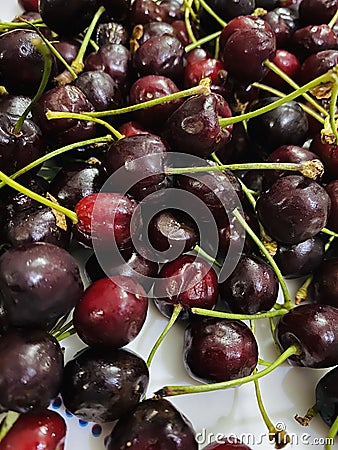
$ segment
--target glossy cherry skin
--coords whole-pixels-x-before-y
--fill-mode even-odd
[[[5,113],[16,116],[21,116],[29,105],[31,101],[30,97],[23,95],[13,95],[8,94],[0,96],[0,112]],[[29,113],[27,117],[29,120],[33,116]]]
[[[182,255],[175,260],[164,264],[154,285],[154,300],[155,304],[158,308],[166,317],[170,317],[174,306],[179,303],[183,308],[179,318],[183,319],[188,317],[189,311],[192,307],[199,307],[209,309],[213,309],[216,303],[219,292],[216,271],[204,260],[191,255]]]
[[[297,12],[290,8],[284,7],[277,7],[263,16],[263,18],[271,27],[275,35],[276,39],[277,48],[282,49],[288,49],[291,44],[291,38],[293,34],[299,26],[298,16]]]
[[[271,267],[261,259],[254,256],[250,256],[243,255],[232,273],[220,286],[221,297],[223,302],[227,303],[233,312],[241,314],[254,314],[258,312],[269,311],[273,306],[277,299],[279,286],[277,276]]]
[[[75,211],[78,217],[78,222],[74,227],[74,232],[77,239],[85,245],[92,246],[92,240],[95,239],[98,244],[102,245],[102,250],[113,238],[118,248],[129,245],[131,240],[130,227],[130,222],[136,207],[136,202],[121,194],[100,192],[88,195],[78,202],[75,208]]]
[[[12,329],[0,338],[0,351],[2,366],[0,377],[0,412],[11,410],[21,413],[42,411],[49,406],[50,401],[59,393],[62,378],[63,366],[63,354],[58,341],[47,332],[33,329],[26,330],[20,329]]]
[[[334,31],[329,26],[325,24],[319,25],[312,25],[296,30],[292,37],[293,47],[297,53],[305,57],[310,55],[324,50],[333,49],[337,49],[338,45],[337,37]]]
[[[298,58],[292,53],[286,50],[282,49],[277,49],[275,56],[271,60],[274,64],[293,80],[298,80],[300,71],[301,64]],[[290,86],[279,76],[270,70],[267,74],[264,79],[264,83],[268,84],[268,85],[277,89],[285,89]]]
[[[213,442],[202,448],[204,449],[201,450],[251,450],[251,448],[246,445],[242,443],[237,439],[233,437],[229,438],[223,437],[225,438],[219,439],[215,442]]]
[[[180,90],[171,79],[160,75],[149,75],[140,78],[131,86],[129,94],[129,101],[131,105],[137,104],[172,94],[176,93]],[[161,128],[170,115],[183,103],[183,99],[180,99],[163,103],[159,105],[133,112],[133,116],[135,120],[145,127],[152,129]]]
[[[3,439],[0,442],[0,450],[9,450],[13,449],[20,450],[37,450],[40,448],[47,450],[63,450],[64,446],[67,429],[66,423],[62,416],[56,412],[51,410],[47,410],[40,413],[29,413],[20,415]]]
[[[248,121],[248,134],[251,141],[254,144],[264,153],[269,154],[277,148],[283,145],[302,145],[306,139],[308,128],[308,123],[306,114],[296,101],[290,101],[266,113],[258,115]],[[254,111],[270,104],[277,100],[279,97],[266,97],[252,103],[248,110]]]
[[[151,447],[160,449],[181,450],[186,449],[193,450],[197,450],[198,446],[193,428],[190,422],[169,400],[163,399],[148,399],[139,403],[132,412],[119,420],[110,434],[106,444],[106,450],[117,450],[128,447],[132,450],[139,450],[150,449]]]
[[[132,2],[129,17],[129,19],[133,25],[140,24],[144,24],[157,21],[157,22],[164,21],[165,10],[160,4],[160,3],[153,0],[136,0]]]
[[[287,244],[296,244],[306,240],[316,235],[322,228],[326,226],[330,209],[330,199],[327,193],[323,187],[314,181],[298,175],[289,175],[278,179],[267,191],[263,192],[257,201],[256,205],[256,209],[259,219],[270,236],[280,242]]]
[[[69,163],[63,166],[53,179],[49,189],[51,193],[58,201],[62,205],[72,210],[81,199],[91,194],[98,193],[106,180],[107,175],[101,162],[93,158],[87,162],[80,162]]]
[[[208,95],[196,95],[186,100],[169,118],[164,128],[164,134],[172,149],[177,152],[190,153],[203,158],[209,157],[212,152],[216,152],[222,148],[231,139],[232,125],[222,129],[219,124],[219,117],[231,117],[231,110],[224,98],[217,94],[210,94]]]
[[[324,50],[308,56],[302,64],[299,77],[302,84],[305,84],[309,82],[313,79],[325,73],[329,70],[333,68],[338,62],[338,50]]]
[[[328,228],[334,232],[338,232],[338,180],[334,180],[329,183],[325,187],[326,190],[329,195],[331,202],[331,206],[329,218],[328,223]]]
[[[39,0],[39,11],[42,18],[49,28],[60,35],[75,36],[86,28],[90,23],[94,14],[98,8],[98,4],[97,0],[89,0],[73,1],[70,5],[64,0]]]
[[[73,143],[82,140],[90,139],[96,137],[96,126],[93,122],[71,119],[58,119],[48,120],[45,114],[49,111],[61,111],[67,113],[71,113],[90,112],[94,111],[94,107],[80,89],[72,85],[66,85],[57,87],[45,92],[34,106],[33,115],[34,120],[39,126],[51,145],[54,147],[59,147]]]
[[[285,350],[291,345],[299,345],[301,352],[299,355],[293,355],[288,360],[292,365],[315,368],[327,368],[337,365],[338,361],[338,309],[328,305],[310,304],[305,304],[296,307],[280,318],[276,326],[276,337],[281,348]]]
[[[134,340],[141,330],[147,315],[148,303],[147,295],[141,285],[130,278],[122,276],[114,276],[116,277],[104,278],[95,282],[87,288],[81,300],[75,308],[73,316],[73,323],[77,333],[82,340],[88,345],[92,347],[108,347],[112,348],[121,347]]]
[[[126,349],[92,349],[88,347],[76,354],[74,358],[65,365],[61,391],[62,398],[66,408],[78,417],[88,421],[105,422],[110,422],[119,418],[134,409],[145,393],[149,382],[149,374],[147,366],[144,360],[136,354]]]
[[[78,266],[74,258],[66,250],[49,243],[37,242],[16,248],[11,248],[0,257],[0,290],[5,299],[5,305],[9,314],[10,322],[13,326],[26,327],[49,328],[62,316],[69,313],[82,296],[83,288]]]
[[[105,156],[105,165],[108,175],[111,175],[120,169],[118,177],[123,180],[124,186],[129,187],[129,192],[135,199],[139,201],[146,197],[151,193],[166,187],[165,173],[164,173],[168,147],[164,140],[156,135],[147,133],[126,137],[112,143]],[[115,181],[114,174],[110,181],[115,183],[113,188],[117,190],[120,186]],[[149,159],[145,157],[149,155]],[[154,154],[154,158],[150,157]]]
[[[293,245],[279,245],[276,254],[274,258],[282,274],[286,278],[297,278],[308,275],[315,271],[321,263],[324,257],[324,240],[317,236],[314,237]]]
[[[313,282],[314,297],[315,301],[322,304],[334,306],[334,307],[338,308],[338,296],[337,298],[338,290],[338,258],[332,258],[322,261],[317,269],[314,273]]]
[[[314,25],[328,23],[336,12],[338,3],[337,4],[337,0],[301,0],[299,7],[299,15],[300,19],[304,24],[309,25]]]
[[[18,0],[19,5],[26,11],[31,11],[38,12],[38,0]]]
[[[316,402],[316,406],[319,413],[324,422],[330,427],[332,426],[338,414],[338,392],[337,388],[338,384],[338,367],[336,367],[327,372],[318,382],[315,389]]]
[[[144,134],[151,133],[151,131],[146,129],[142,125],[135,121],[127,121],[129,122],[124,122],[118,129],[118,131],[126,137],[135,135],[140,134]]]
[[[138,42],[141,46],[145,41],[154,36],[161,36],[165,34],[169,34],[173,36],[175,36],[175,30],[172,25],[166,22],[161,21],[161,22],[156,21],[154,22],[150,22],[143,25],[142,31],[142,35],[139,40],[138,38]]]
[[[184,339],[184,364],[187,371],[194,378],[209,383],[226,381],[235,379],[250,375],[257,365],[258,355],[258,350],[257,343],[253,334],[248,326],[243,322],[236,320],[229,320],[206,317],[195,317],[191,322],[186,329]]]

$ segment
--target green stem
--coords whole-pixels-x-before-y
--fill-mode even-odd
[[[93,18],[86,32],[80,48],[78,53],[71,65],[72,68],[75,72],[77,74],[81,73],[84,67],[84,65],[83,60],[89,43],[94,30],[96,26],[98,21],[103,13],[105,12],[105,7],[101,6],[96,13]]]
[[[289,310],[284,308],[282,308],[276,311],[271,311],[254,314],[241,314],[224,312],[211,310],[200,308],[192,308],[191,311],[193,314],[212,317],[220,318],[224,319],[241,320],[250,320],[263,319],[281,316],[285,315]]]
[[[184,0],[184,19],[187,32],[190,40],[194,43],[196,42],[196,38],[193,32],[190,20],[190,16],[192,5],[193,0]]]
[[[99,45],[95,44],[97,43],[91,39],[90,42],[90,43],[96,53],[100,48]]]
[[[331,93],[330,106],[329,104],[330,123],[333,135],[334,135],[335,139],[335,143],[338,144],[338,137],[337,126],[335,120],[336,106],[338,95],[338,82],[336,81],[333,85]]]
[[[214,11],[204,0],[200,0],[200,4],[205,11],[209,14],[224,28],[227,24],[224,20],[221,19]]]
[[[42,78],[37,92],[21,116],[16,123],[14,127],[13,132],[15,135],[19,135],[21,131],[23,125],[28,115],[45,90],[47,84],[51,73],[52,63],[52,57],[51,53],[48,48],[44,42],[41,38],[33,38],[32,43],[35,47],[38,52],[42,55],[44,63]]]
[[[62,334],[57,336],[56,338],[59,342],[75,334],[76,334],[76,330],[73,328],[68,331]]]
[[[187,386],[186,385],[180,386],[166,386],[154,393],[156,397],[164,397],[197,393],[208,392],[225,389],[245,384],[261,378],[267,375],[277,368],[282,364],[290,357],[301,353],[301,349],[297,345],[292,345],[286,350],[267,368],[247,376],[232,380],[222,382],[207,384]]]
[[[149,368],[151,364],[155,354],[161,344],[176,321],[183,308],[180,304],[176,304],[174,307],[172,314],[166,326],[156,341],[150,352],[150,353],[147,359],[147,365]]]
[[[191,88],[184,90],[165,96],[157,98],[144,102],[118,109],[96,112],[86,112],[85,114],[89,117],[93,117],[97,118],[102,117],[111,116],[129,113],[139,110],[162,104],[169,101],[173,101],[179,99],[199,94],[206,95],[210,93],[210,79],[203,79],[198,86],[195,86]]]
[[[197,254],[197,256],[200,256],[210,262],[214,265],[220,268],[222,267],[222,264],[212,257],[198,245],[195,245],[194,249],[193,249]]]
[[[274,321],[273,318],[269,318],[269,325],[271,334],[276,352],[277,355],[280,356],[282,352],[277,340],[275,330],[276,326]]]
[[[0,33],[2,33],[15,29],[31,29],[32,27],[32,23],[35,27],[42,28],[47,28],[47,26],[43,23],[36,21],[30,22],[26,21],[28,22],[0,22]]]
[[[258,380],[254,380],[256,398],[259,409],[264,422],[268,429],[269,433],[275,433],[276,429],[269,417],[263,403],[261,392],[259,385],[259,381]]]
[[[332,28],[333,28],[336,23],[338,19],[338,8],[337,10],[332,18],[328,24],[329,27]]]
[[[16,412],[12,411],[8,411],[2,423],[1,422],[0,435],[0,443],[19,417],[20,414]]]
[[[334,439],[338,432],[338,416],[337,416],[329,431],[327,435],[326,441],[327,441],[325,448],[325,450],[331,450],[332,446],[334,443]]]
[[[321,231],[321,232],[330,236],[337,237],[338,237],[338,234],[326,228],[322,228]]]
[[[66,314],[66,315],[62,317],[50,331],[50,334],[54,335],[59,333],[62,328],[65,324],[69,316],[69,314]]]
[[[250,236],[259,248],[270,264],[275,272],[280,284],[284,297],[284,302],[283,306],[287,309],[292,309],[293,306],[289,292],[284,279],[276,263],[266,248],[261,241],[246,222],[245,220],[236,209],[233,214],[237,219],[244,229]]]
[[[289,101],[293,100],[309,90],[315,88],[321,83],[334,82],[337,76],[335,73],[336,68],[335,68],[322,75],[314,79],[308,83],[304,85],[298,89],[287,95],[283,98],[276,100],[276,101],[254,111],[242,114],[243,115],[219,119],[220,126],[225,127],[232,124],[253,118],[257,116],[268,112],[280,106]],[[328,115],[326,111],[326,115]]]
[[[297,291],[295,297],[295,304],[298,305],[307,299],[308,295],[308,289],[311,284],[313,279],[313,275],[309,275],[304,282]]]
[[[38,194],[18,183],[5,174],[0,170],[0,179],[12,188],[31,198],[39,203],[43,204],[46,206],[58,211],[66,216],[71,219],[74,225],[78,222],[78,218],[75,212],[72,211]]]
[[[96,144],[111,142],[113,142],[113,139],[111,135],[107,135],[107,136],[96,138],[90,140],[80,141],[63,147],[55,150],[35,160],[31,163],[21,169],[10,176],[11,179],[15,179],[20,176],[34,168],[55,157],[59,155],[79,147]],[[7,184],[4,182],[0,182],[0,189],[4,187]]]
[[[57,338],[58,336],[62,335],[66,332],[70,330],[73,326],[73,321],[71,320],[61,326],[56,327],[58,328],[53,332],[52,331],[53,336]]]
[[[124,138],[124,135],[122,134],[108,123],[98,118],[88,114],[80,113],[74,113],[54,111],[49,110],[46,114],[47,120],[60,119],[74,119],[84,121],[89,121],[94,122],[105,127],[118,139]]]
[[[296,83],[284,72],[279,68],[272,62],[268,60],[266,60],[264,64],[272,71],[286,82],[294,89],[300,89],[300,86]],[[316,109],[322,114],[327,117],[328,113],[325,108],[322,107],[318,102],[305,92],[304,91],[301,95]]]
[[[268,361],[264,360],[260,358],[258,358],[258,364],[266,367],[269,367],[272,363]]]
[[[188,53],[192,50],[205,44],[219,37],[221,33],[221,31],[218,31],[214,33],[200,39],[190,44],[185,47],[185,52]]]

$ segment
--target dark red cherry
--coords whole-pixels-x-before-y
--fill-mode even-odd
[[[183,19],[183,13],[182,4],[180,0],[161,0],[160,3],[163,13],[163,21],[171,24],[175,21]]]
[[[38,12],[38,0],[18,0],[19,5],[21,6],[24,11],[31,11]]]
[[[315,391],[316,403],[316,407],[321,417],[326,424],[330,427],[332,426],[338,414],[338,393],[337,389],[338,383],[338,367],[330,370],[325,375],[321,377],[316,386]]]
[[[257,365],[258,355],[258,349],[256,340],[250,328],[243,322],[236,320],[229,320],[206,317],[196,317],[191,322],[186,329],[184,339],[184,365],[189,374],[194,378],[209,383],[226,381],[235,379],[250,375]]]
[[[39,11],[43,21],[48,27],[59,35],[74,36],[83,31],[90,23],[94,14],[98,8],[98,4],[97,0],[75,0],[70,4],[64,0],[39,0]]]
[[[298,175],[290,175],[278,179],[269,189],[261,194],[256,203],[256,209],[259,219],[269,235],[278,241],[287,244],[296,244],[306,240],[316,235],[322,228],[326,226],[330,209],[330,199],[327,193],[323,187],[314,181]]]
[[[277,49],[275,56],[271,60],[274,64],[293,80],[298,80],[301,66],[299,59],[292,53],[286,50],[281,49]],[[270,70],[264,78],[264,82],[270,86],[274,87],[277,89],[284,89],[288,86],[286,82],[279,76]]]
[[[161,36],[165,34],[169,34],[170,35],[175,36],[175,31],[173,27],[169,23],[165,22],[162,22],[156,21],[154,22],[150,22],[143,25],[142,31],[142,35],[138,42],[141,45],[150,38],[154,36]]]
[[[0,349],[1,365],[2,369],[0,375],[0,408],[1,412],[11,410],[21,413],[42,411],[49,406],[51,400],[58,395],[61,383],[63,368],[63,354],[60,346],[57,340],[47,332],[38,330],[12,329],[0,338]]]
[[[197,86],[202,79],[207,77],[211,79],[211,87],[212,91],[215,86],[221,86],[225,83],[227,74],[221,61],[217,59],[209,57],[209,58],[195,61],[197,62],[187,63],[184,69],[184,84],[186,88]]]
[[[126,137],[135,135],[140,134],[146,134],[150,133],[151,135],[151,131],[146,129],[142,125],[135,121],[127,121],[129,122],[124,122],[118,129],[118,131]]]
[[[75,39],[70,39],[62,38],[52,43],[54,48],[57,50],[67,63],[71,65],[71,64],[75,59],[79,51],[80,47],[80,43]],[[65,69],[64,64],[56,58],[57,73],[62,73]]]
[[[302,84],[305,84],[309,82],[313,79],[325,73],[334,67],[338,64],[338,50],[323,50],[307,57],[303,63],[302,63],[299,77]]]
[[[148,399],[139,403],[131,413],[126,415],[119,420],[110,434],[106,443],[106,450],[118,450],[124,447],[126,442],[130,443],[129,450],[141,450],[153,448],[160,449],[180,450],[182,449],[197,450],[198,446],[193,428],[190,422],[172,403],[165,399]]]
[[[165,136],[173,150],[177,152],[188,153],[204,158],[209,157],[212,152],[216,152],[222,148],[226,143],[230,141],[232,129],[232,125],[222,129],[219,124],[219,117],[231,117],[231,110],[224,98],[217,94],[210,94],[208,95],[196,95],[186,100],[169,118],[164,128],[165,132]]]
[[[129,100],[130,106],[176,93],[180,90],[171,79],[160,75],[147,75],[136,80],[134,84],[131,86],[129,94]],[[164,123],[173,112],[183,103],[183,99],[179,99],[173,101],[165,102],[155,106],[136,111],[132,114],[135,120],[145,127],[151,129],[155,129],[163,126]]]
[[[314,273],[313,280],[314,300],[319,303],[333,306],[338,308],[338,258],[332,258],[323,260],[317,269]]]
[[[305,304],[296,307],[280,318],[276,326],[276,336],[280,346],[285,350],[291,345],[299,345],[301,352],[299,355],[294,355],[289,358],[290,364],[300,366],[315,368],[327,368],[338,364],[338,309],[328,305],[310,304]]]
[[[329,23],[335,13],[336,13],[338,4],[337,0],[302,0],[299,4],[299,16],[301,21],[306,25],[317,25]]]
[[[48,328],[64,315],[70,312],[80,299],[83,293],[83,287],[78,266],[73,256],[64,249],[49,243],[36,242],[28,245],[10,249],[0,256],[0,290],[5,299],[5,306],[8,311],[10,321],[13,326],[26,327]]]
[[[216,271],[204,260],[191,255],[182,255],[175,260],[164,264],[162,267],[157,280],[154,285],[154,299],[156,305],[165,316],[170,317],[174,306],[179,303],[183,308],[180,318],[187,318],[189,311],[192,307],[200,307],[208,309],[212,309],[216,303],[218,295],[218,287]]]
[[[335,232],[338,232],[338,180],[334,180],[325,186],[326,191],[329,195],[331,202],[331,206],[328,223],[328,228]]]
[[[121,347],[129,343],[134,340],[141,330],[146,318],[148,306],[148,298],[143,288],[131,278],[122,276],[116,276],[99,280],[88,287],[77,306],[75,307],[73,317],[74,328],[81,339],[88,345],[92,347],[107,347],[112,348]]]
[[[153,0],[136,0],[132,2],[132,3],[129,15],[129,19],[132,25],[144,24],[157,21],[158,22],[163,21],[164,16],[165,12],[164,8],[160,4],[160,3]]]
[[[263,19],[269,24],[273,31],[275,35],[276,39],[276,44],[278,49],[289,49],[291,44],[291,38],[293,34],[297,29],[299,25],[298,15],[295,10],[285,7],[277,7],[263,16]]]
[[[279,286],[277,276],[271,267],[261,259],[254,256],[250,256],[243,255],[234,270],[230,275],[220,286],[221,297],[223,302],[227,303],[233,312],[241,314],[254,314],[258,312],[269,311],[273,306],[277,299]]]
[[[144,395],[149,382],[149,373],[146,363],[141,357],[127,349],[97,349],[85,348],[65,365],[61,390],[62,399],[66,408],[78,417],[88,421],[105,422],[110,422],[124,416],[135,408]]]
[[[242,443],[236,438],[231,437],[229,438],[224,437],[224,438],[219,439],[215,442],[213,442],[205,446],[202,450],[251,450],[251,448],[246,445]]]
[[[292,42],[294,50],[298,53],[303,57],[325,50],[334,49],[338,49],[338,40],[336,34],[332,29],[332,28],[325,24],[319,25],[310,25],[306,27],[296,30],[292,37]]]
[[[90,139],[96,137],[96,124],[92,122],[72,119],[60,119],[48,120],[45,114],[49,111],[59,111],[69,113],[91,112],[95,109],[80,89],[72,85],[66,85],[57,87],[45,92],[35,105],[33,112],[34,119],[41,129],[44,135],[53,147],[59,147],[73,143],[82,140]]]
[[[312,140],[310,145],[309,150],[317,155],[324,165],[324,176],[329,179],[334,179],[338,178],[338,146],[335,144],[324,143],[321,138],[321,133],[316,133]]]
[[[0,450],[8,450],[12,449],[21,450],[36,450],[43,447],[46,450],[63,450],[64,448],[67,426],[63,416],[52,410],[46,410],[39,413],[31,413],[21,414],[0,442]]]
[[[274,258],[282,274],[286,278],[297,278],[311,274],[316,270],[321,263],[324,257],[324,241],[319,236],[315,236],[297,244],[289,245],[278,245],[278,249]]]

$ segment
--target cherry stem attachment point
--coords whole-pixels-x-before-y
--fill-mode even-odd
[[[283,308],[276,310],[270,311],[254,314],[241,314],[224,312],[199,308],[192,308],[191,311],[193,314],[223,319],[240,320],[250,320],[263,319],[286,315],[285,314],[290,310]]]
[[[171,316],[166,326],[156,341],[150,352],[150,353],[147,359],[147,365],[149,368],[151,364],[157,350],[165,338],[172,327],[176,321],[183,308],[180,304],[176,304],[173,309],[172,315]]]
[[[245,384],[261,378],[269,374],[270,373],[286,361],[291,355],[299,355],[302,351],[300,347],[296,345],[292,345],[281,354],[276,360],[272,362],[270,366],[260,371],[255,372],[252,374],[247,376],[232,380],[214,383],[188,386],[184,385],[180,386],[165,386],[154,394],[155,398],[160,398],[188,394],[208,392],[225,389]]]
[[[262,253],[266,258],[275,272],[280,284],[283,294],[284,298],[284,302],[283,307],[288,310],[294,307],[291,300],[290,294],[288,290],[287,286],[278,266],[264,245],[245,220],[241,215],[238,210],[234,209],[233,214],[244,229],[249,235],[259,248]]]
[[[79,221],[76,213],[62,206],[57,203],[50,200],[38,194],[18,183],[5,174],[0,170],[0,179],[4,182],[10,187],[40,203],[57,211],[63,214],[71,220],[75,224]]]

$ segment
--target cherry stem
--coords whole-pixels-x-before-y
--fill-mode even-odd
[[[327,435],[326,440],[325,450],[331,450],[332,446],[334,443],[334,439],[338,432],[338,416],[337,416],[330,429]]]
[[[77,74],[81,73],[84,67],[83,60],[89,43],[94,30],[96,26],[98,21],[103,13],[105,12],[105,9],[102,5],[95,14],[86,32],[82,42],[78,53],[71,65],[72,68],[75,72]]]
[[[199,0],[200,4],[206,12],[212,16],[222,27],[224,27],[228,24],[226,22],[219,17],[207,3],[203,0]]]
[[[332,18],[328,24],[329,27],[332,28],[333,28],[336,23],[336,22],[338,18],[338,8],[337,10]]]
[[[109,130],[117,139],[121,139],[126,137],[108,123],[98,118],[88,114],[80,113],[73,113],[54,111],[49,110],[46,114],[47,120],[62,119],[74,119],[84,121],[91,121],[103,126]]]
[[[295,297],[295,304],[298,305],[300,304],[307,299],[308,295],[308,289],[310,286],[313,280],[313,275],[309,275],[304,282],[297,291]]]
[[[61,335],[70,330],[73,326],[73,321],[71,320],[66,323],[62,325],[58,325],[56,329],[51,331],[51,334],[56,338]],[[67,320],[67,317],[66,318]]]
[[[333,68],[326,73],[314,79],[308,83],[304,85],[298,89],[287,95],[283,98],[276,100],[276,101],[256,110],[251,112],[245,113],[239,116],[235,116],[228,118],[220,118],[219,121],[221,127],[225,127],[232,124],[253,118],[260,115],[268,112],[280,106],[289,101],[293,100],[307,91],[316,87],[321,83],[334,82],[337,76],[336,72],[338,67]]]
[[[258,237],[247,223],[240,213],[236,208],[233,212],[233,214],[244,229],[250,236],[259,248],[262,253],[266,258],[275,272],[280,284],[283,294],[284,298],[284,302],[283,307],[288,310],[293,308],[293,306],[289,292],[286,284],[284,279],[278,266],[269,252]]]
[[[219,37],[221,33],[221,31],[218,31],[214,33],[200,39],[190,44],[185,47],[185,52],[188,53],[192,50],[205,44]]]
[[[96,138],[89,140],[81,141],[62,147],[51,152],[35,160],[31,163],[21,169],[10,176],[11,179],[15,179],[34,168],[55,157],[59,155],[69,151],[77,148],[95,144],[96,145],[103,143],[109,143],[114,141],[111,135],[107,135],[107,136]],[[0,182],[0,189],[4,187],[7,184],[4,182]]]
[[[151,364],[156,352],[163,341],[172,327],[176,321],[183,308],[180,304],[176,304],[173,309],[172,315],[171,316],[166,326],[158,338],[153,346],[147,359],[147,365],[149,368]]]
[[[38,194],[18,183],[5,174],[0,170],[0,179],[12,188],[33,199],[34,200],[63,214],[67,217],[75,224],[79,221],[76,213],[62,206],[57,203],[50,200]]]
[[[263,319],[286,315],[285,314],[290,310],[283,308],[272,311],[265,312],[254,314],[241,314],[224,312],[211,310],[200,308],[192,308],[191,311],[194,314],[203,316],[214,317],[223,319],[242,320],[250,320]]]
[[[330,123],[335,142],[334,143],[338,144],[338,135],[336,122],[335,120],[336,106],[338,95],[338,80],[336,80],[332,87],[330,103],[329,108],[330,119]]]
[[[193,32],[190,20],[190,16],[192,7],[193,0],[184,0],[184,19],[187,32],[190,39],[194,44],[197,41],[195,36]]]
[[[272,62],[268,60],[267,59],[264,63],[268,68],[281,78],[293,88],[296,89],[300,89],[300,86],[296,83],[284,72],[277,66]],[[303,97],[305,99],[321,113],[325,116],[329,115],[325,108],[322,107],[314,98],[307,94],[307,92],[305,92],[301,94]]]
[[[214,166],[189,167],[181,168],[170,168],[166,170],[166,175],[177,175],[187,173],[211,172],[229,170],[233,171],[240,170],[274,170],[297,171],[301,172],[306,177],[313,179],[315,179],[323,174],[324,170],[324,166],[320,160],[310,160],[299,163],[278,163],[268,162],[246,163],[230,164]]]
[[[326,228],[322,228],[321,231],[323,233],[333,237],[338,237],[338,234],[333,231],[330,230]]]
[[[308,409],[306,413],[303,417],[296,414],[294,418],[295,418],[295,420],[303,426],[308,426],[310,422],[318,413],[317,405],[315,403],[313,406]]]
[[[216,259],[211,256],[204,250],[198,245],[194,245],[196,246],[192,249],[197,253],[197,256],[201,256],[202,257],[216,266],[220,268],[222,267],[222,264],[216,260]]]
[[[301,348],[297,345],[292,345],[281,354],[276,360],[272,362],[270,366],[260,371],[255,372],[250,375],[236,379],[220,382],[207,384],[186,386],[187,385],[177,386],[165,386],[154,394],[158,398],[181,395],[188,394],[208,392],[225,389],[245,384],[261,378],[270,373],[286,361],[291,355],[298,355],[302,353]]]
[[[28,22],[29,21],[15,22],[0,22],[0,32],[2,33],[15,29],[31,29],[33,25],[39,28],[47,28],[47,26],[39,20],[36,21]]]
[[[67,321],[69,314],[67,314],[63,316],[50,331],[50,335],[51,333],[53,335],[59,333],[60,331],[63,327]]]
[[[76,334],[76,332],[75,328],[71,328],[70,330],[62,334],[57,336],[56,338],[59,342],[75,334]]]
[[[261,83],[256,82],[252,83],[252,86],[268,92],[274,94],[272,95],[278,96],[282,98],[286,96],[286,94],[271,87]],[[298,103],[301,108],[308,114],[310,115],[316,120],[322,124],[326,123],[325,122],[324,118],[322,117],[318,114],[311,108],[302,103]]]
[[[14,126],[13,132],[17,137],[20,133],[23,125],[29,113],[33,107],[39,99],[45,90],[47,84],[51,73],[52,63],[52,57],[51,53],[45,43],[41,38],[33,38],[32,43],[38,52],[42,55],[44,63],[44,67],[41,81],[37,92],[23,113]]]
[[[144,102],[139,103],[135,105],[131,105],[123,108],[112,110],[103,111],[95,112],[85,112],[86,116],[96,118],[101,117],[112,116],[122,114],[129,113],[165,103],[165,102],[172,101],[198,94],[205,95],[210,94],[210,86],[211,81],[209,78],[205,78],[200,81],[199,85],[194,87],[161,97],[157,98]]]
[[[0,430],[0,442],[1,442],[12,427],[20,415],[18,412],[12,411],[8,411],[5,417],[1,423]]]

